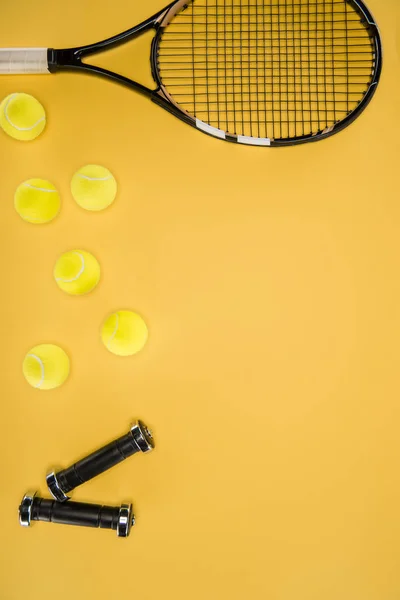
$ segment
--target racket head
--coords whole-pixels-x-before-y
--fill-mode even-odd
[[[186,122],[208,134],[227,141],[260,146],[284,146],[320,140],[342,130],[355,120],[366,107],[376,91],[382,68],[382,50],[379,30],[371,14],[361,0],[198,0],[180,0],[163,15],[153,42],[151,59],[153,75],[158,87],[152,99]]]

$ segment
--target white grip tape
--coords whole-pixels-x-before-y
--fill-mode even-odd
[[[2,48],[0,51],[0,74],[33,74],[48,73],[47,48]]]

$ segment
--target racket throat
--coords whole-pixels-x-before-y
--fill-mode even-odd
[[[102,77],[129,88],[147,97],[151,97],[154,92],[154,90],[148,88],[140,83],[133,80],[123,75],[98,66],[82,62],[79,48],[77,49],[58,50],[54,49],[48,49],[48,68],[51,73],[55,73],[64,71],[88,73],[94,75]]]

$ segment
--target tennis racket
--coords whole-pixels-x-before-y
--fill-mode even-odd
[[[98,43],[67,49],[26,48],[0,50],[0,73],[56,73],[60,71],[73,71],[94,74],[124,85],[144,95],[186,123],[210,135],[231,142],[261,146],[284,146],[323,139],[345,128],[363,111],[373,96],[380,78],[382,63],[381,39],[372,15],[361,0],[176,0],[156,14],[134,27]],[[127,42],[151,29],[155,31],[151,46],[150,60],[155,86],[150,89],[120,74],[87,63],[86,59],[92,55]]]

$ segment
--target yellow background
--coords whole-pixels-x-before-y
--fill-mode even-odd
[[[43,599],[240,600],[253,597],[275,600],[398,600],[400,594],[399,427],[400,253],[399,142],[400,8],[398,0],[367,0],[382,30],[385,58],[382,82],[370,107],[350,128],[326,141],[289,149],[261,149],[229,145],[195,131],[135,93],[100,79],[69,75],[0,78],[1,97],[17,90],[32,93],[45,105],[49,119],[46,131],[35,143],[16,142],[1,133],[1,437],[1,549],[0,596],[2,600]],[[46,495],[44,479],[49,466],[65,465],[126,431],[134,417],[141,417],[153,427],[158,449],[148,456],[137,456],[75,491],[73,499],[114,504],[133,500],[138,523],[126,541],[111,532],[36,523],[28,531],[18,526],[17,507],[24,492],[31,487]],[[0,36],[2,46],[72,46],[101,39],[133,25],[162,7],[161,0],[69,0],[65,2],[3,0]],[[105,315],[118,307],[139,310],[150,326],[150,340],[144,352],[126,360],[109,354],[100,343],[99,328]],[[30,388],[20,372],[24,354],[32,345],[47,341],[61,344],[72,357],[72,373],[66,385],[45,393]],[[93,161],[109,167],[120,182],[116,204],[103,213],[91,214],[80,209],[71,198],[69,181],[76,168]],[[76,247],[91,250],[101,263],[103,278],[95,293],[81,298],[68,297],[55,286],[51,273],[58,254]],[[62,214],[49,226],[24,224],[13,208],[14,189],[29,177],[48,177],[62,193]],[[148,77],[148,42],[103,58],[105,62],[117,58],[123,72]]]

